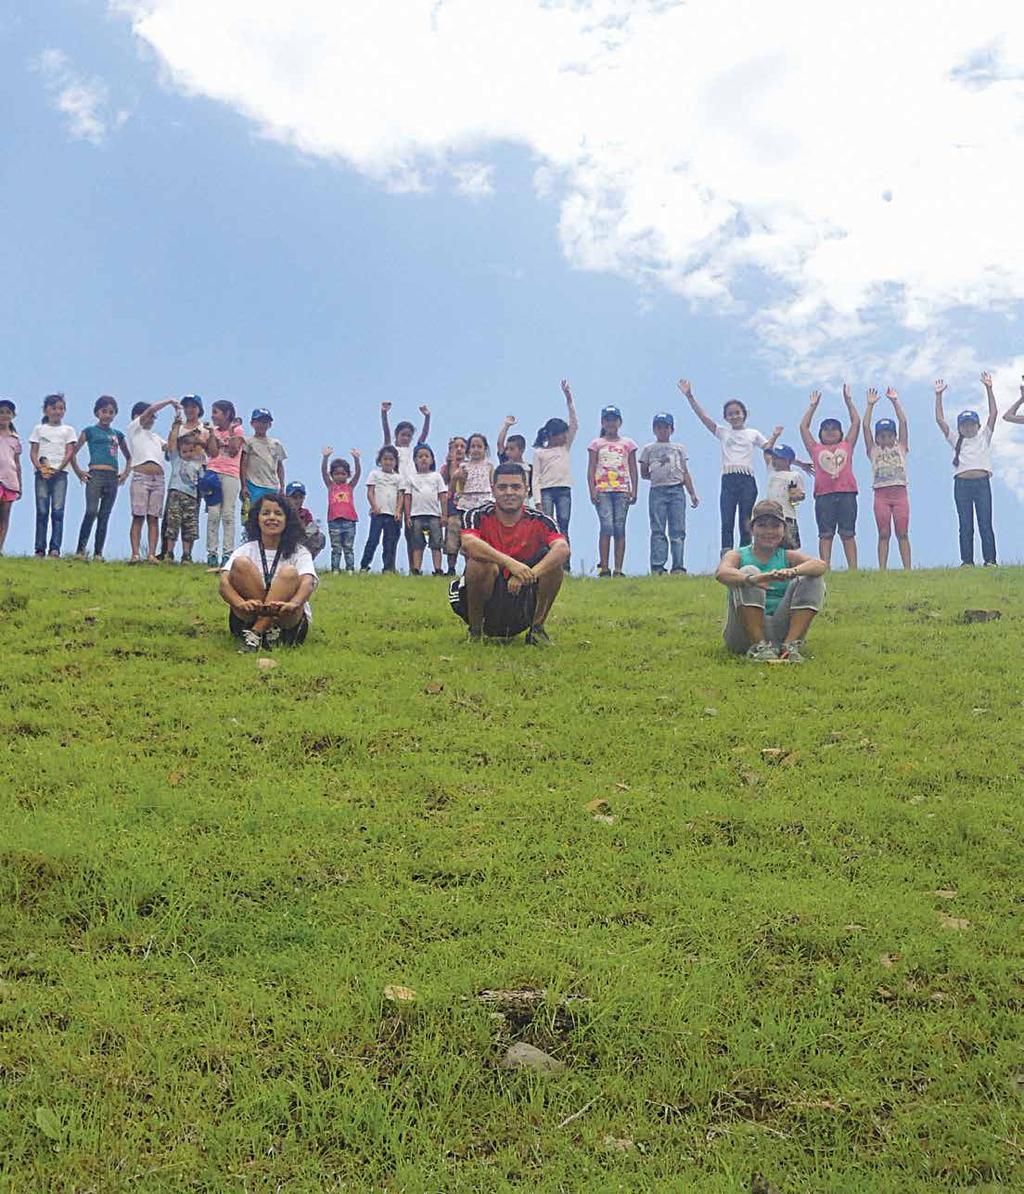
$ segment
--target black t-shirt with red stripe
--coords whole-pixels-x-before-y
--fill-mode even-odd
[[[495,505],[490,503],[474,510],[464,512],[462,519],[462,532],[464,536],[479,538],[499,552],[525,563],[535,562],[552,543],[565,539],[553,519],[542,513],[524,507],[518,521],[510,526],[501,522],[497,516]]]

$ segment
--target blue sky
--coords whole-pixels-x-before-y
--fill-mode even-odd
[[[704,503],[690,518],[688,564],[706,570],[717,556],[717,446],[680,403],[674,380],[685,373],[710,409],[734,393],[748,402],[754,427],[784,422],[791,443],[810,387],[824,388],[826,413],[838,413],[838,383],[897,385],[911,414],[913,543],[920,564],[956,561],[949,453],[931,421],[930,377],[951,379],[950,411],[983,402],[977,369],[995,369],[1003,408],[1015,397],[1021,359],[1019,284],[1024,279],[1011,174],[1020,149],[1020,18],[998,4],[969,35],[955,26],[922,62],[903,63],[905,93],[935,87],[935,129],[916,112],[922,161],[884,146],[854,175],[839,146],[834,190],[818,166],[819,117],[802,104],[798,66],[761,45],[724,47],[704,6],[595,3],[586,26],[575,9],[517,1],[480,16],[489,6],[407,4],[400,36],[389,4],[353,26],[329,4],[224,4],[216,23],[192,0],[43,2],[0,18],[4,150],[0,392],[17,400],[25,443],[43,394],[58,388],[69,396],[68,422],[81,430],[99,393],[114,393],[122,405],[190,392],[273,408],[292,478],[305,480],[322,515],[317,479],[320,444],[375,451],[381,399],[406,418],[424,401],[434,410],[433,444],[478,428],[493,436],[508,411],[528,436],[562,405],[558,379],[571,378],[583,425],[576,451],[575,557],[593,565],[597,522],[584,496],[585,442],[605,401],[623,407],[626,433],[646,443],[653,411],[672,408]],[[995,490],[1000,556],[1018,560],[1019,450],[1004,423]],[[656,79],[673,36],[703,44],[703,72],[688,69],[687,87],[621,102],[622,78]],[[893,96],[851,117],[839,92],[821,99],[848,141],[874,145]],[[628,566],[646,568],[646,491],[630,517]],[[8,552],[30,549],[34,513],[25,499],[15,507]],[[873,560],[875,533],[867,499],[858,524],[862,561]],[[83,497],[72,481],[64,548],[73,550]],[[115,509],[110,546],[126,547],[127,493]],[[952,176],[948,162],[973,138],[969,171]],[[862,492],[870,475],[858,448]]]

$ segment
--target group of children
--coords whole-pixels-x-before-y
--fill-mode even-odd
[[[269,434],[274,420],[268,408],[254,409],[247,435],[231,401],[214,401],[208,425],[198,395],[134,405],[124,433],[114,427],[119,404],[109,395],[95,401],[95,423],[79,434],[65,423],[65,396],[53,393],[44,399],[42,420],[29,435],[36,510],[35,555],[60,556],[68,475],[71,470],[84,486],[85,506],[75,555],[85,559],[93,535],[93,558],[102,560],[110,516],[120,487],[130,480],[131,562],[142,561],[142,529],[147,529],[147,561],[172,561],[180,539],[182,562],[192,562],[201,502],[207,507],[206,563],[219,568],[235,548],[238,503],[243,520],[249,503],[268,493],[285,493],[302,522],[314,557],[327,541],[305,503],[308,494],[302,482],[285,483],[285,446]],[[806,494],[804,475],[812,478],[820,557],[830,563],[837,532],[849,569],[857,568],[857,486],[853,454],[860,432],[871,469],[879,568],[886,569],[893,533],[903,568],[910,568],[907,417],[894,388],[885,391],[894,417],[874,418],[881,394],[869,388],[863,420],[847,384],[842,388],[848,423],[829,416],[811,429],[822,395],[814,390],[799,428],[807,460],[779,441],[783,428],[777,425],[768,438],[747,424],[747,407],[737,398],[726,400],[720,424],[699,405],[689,380],[677,384],[698,418],[719,441],[721,456],[721,551],[750,542],[750,515],[758,496],[754,457],[761,452],[768,471],[763,496],[782,507],[786,548],[800,548],[798,509]],[[381,403],[382,443],[365,483],[371,519],[358,568],[369,572],[380,547],[383,571],[396,572],[398,543],[404,532],[409,572],[419,576],[428,549],[434,575],[455,574],[464,516],[490,501],[493,467],[486,435],[452,436],[441,467],[428,441],[432,414],[424,404],[419,435],[408,420],[390,427],[390,402]],[[612,404],[602,408],[600,434],[588,444],[587,484],[599,520],[598,577],[623,575],[627,515],[638,496],[640,478],[649,482],[650,572],[683,574],[687,503],[699,506],[686,451],[673,437],[676,421],[669,410],[654,414],[651,441],[642,448],[622,432],[622,411]],[[962,564],[973,564],[976,519],[986,566],[997,562],[992,517],[990,445],[998,414],[990,373],[980,376],[988,399],[985,423],[974,409],[960,412],[953,432],[943,414],[944,381],[935,382],[935,420],[951,447]],[[538,431],[528,463],[526,437],[511,432],[516,417],[507,415],[496,439],[497,460],[523,465],[528,501],[554,520],[568,539],[572,509],[571,450],[579,427],[571,387],[562,381],[567,417],[551,417]],[[354,466],[327,446],[322,449],[321,476],[326,492],[331,571],[355,571],[356,489],[362,476],[360,451],[351,449]],[[0,398],[0,552],[8,532],[12,505],[22,494],[21,441],[15,428],[16,404]],[[156,418],[168,406],[176,412],[166,439],[154,430]],[[1024,388],[1003,419],[1024,423]]]

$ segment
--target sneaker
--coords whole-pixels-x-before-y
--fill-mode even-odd
[[[748,648],[746,654],[746,658],[755,662],[775,662],[779,660],[779,652],[775,645],[765,640],[762,640]]]
[[[265,647],[269,649],[276,645],[281,640],[281,627],[277,626],[272,626],[263,633],[263,642]]]
[[[796,664],[805,663],[805,658],[802,651],[804,645],[803,640],[792,640],[782,644],[780,654],[780,658],[788,662]]]
[[[985,561],[983,565],[985,567],[998,567],[997,561],[992,560],[990,561]]]
[[[87,555],[85,551],[76,551],[73,558],[77,561],[84,562],[88,559]]]
[[[543,625],[531,627],[527,632],[525,640],[527,644],[544,648],[551,647],[554,645]]]
[[[678,567],[680,568],[673,567],[671,570],[671,574],[676,575],[683,575],[687,574],[687,569],[684,567]]]
[[[262,636],[258,633],[250,629],[245,629],[242,633],[239,653],[255,653],[260,651],[262,647]]]
[[[191,553],[183,553],[181,557],[181,564],[193,564],[193,559]]]
[[[165,552],[157,557],[157,559],[166,564],[175,564],[175,557],[173,551],[169,552]]]
[[[613,578],[621,578],[625,576],[625,573],[621,571],[614,571],[612,574]]]
[[[604,578],[611,577],[612,574],[610,569],[606,568],[601,568],[603,569],[599,569],[597,574],[598,578]]]
[[[227,552],[222,555],[220,563],[222,568],[226,566],[230,558],[230,553]],[[214,559],[215,564],[217,559]]]
[[[48,554],[50,558],[60,558],[61,554],[59,550],[55,549],[51,549]]]
[[[207,566],[211,568],[216,568],[218,565],[218,556],[216,552],[210,552],[207,557]]]
[[[662,576],[667,575],[667,570],[663,567],[656,568],[651,568],[650,573],[653,576]]]

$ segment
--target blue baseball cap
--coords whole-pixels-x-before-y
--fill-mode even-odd
[[[307,492],[306,487],[303,482],[292,482],[287,484],[285,492],[287,497],[296,494],[300,494],[305,496]]]
[[[777,444],[769,450],[770,454],[777,458],[785,460],[791,463],[795,460],[796,456],[795,450],[791,446],[784,444]]]
[[[965,410],[960,413],[957,418],[958,425],[967,422],[974,422],[980,425],[981,421],[979,414],[973,410]]]
[[[200,415],[204,413],[203,403],[199,395],[193,394],[186,394],[180,399],[181,404],[190,403],[195,405],[198,407]]]
[[[890,418],[884,418],[876,421],[874,430],[876,437],[880,432],[887,431],[897,433],[897,425],[896,421]]]
[[[652,421],[652,425],[662,424],[666,425],[674,430],[674,416],[669,412],[662,411],[655,414]]]
[[[601,419],[612,418],[622,419],[621,411],[616,405],[607,405],[601,409]]]
[[[265,408],[255,408],[252,412],[250,420],[252,422],[262,420],[273,421],[273,416],[269,409]]]

